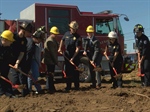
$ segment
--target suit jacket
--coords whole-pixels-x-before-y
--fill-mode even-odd
[[[56,65],[58,61],[58,54],[57,56],[58,48],[58,43],[53,37],[52,39],[52,35],[50,35],[47,39],[44,44],[44,57],[42,61],[45,65],[46,64]]]
[[[92,61],[97,62],[98,61],[99,62],[102,60],[100,59],[102,56],[100,46],[100,42],[98,41],[96,37],[94,37],[91,39],[85,38],[84,41],[84,49],[86,52],[88,48],[89,50],[89,57]]]

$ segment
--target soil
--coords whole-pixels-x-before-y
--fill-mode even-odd
[[[89,87],[91,83],[81,83],[80,86],[80,90],[72,90],[69,92],[62,92],[65,87],[65,83],[56,83],[55,86],[57,90],[54,94],[47,94],[47,93],[36,95],[29,95],[25,97],[15,98],[9,98],[5,96],[1,96],[0,99],[0,112],[150,112],[150,88],[148,87],[141,87],[140,81],[140,77],[136,76],[136,71],[131,72],[133,73],[127,73],[123,74],[124,86],[123,88],[111,89],[111,83],[109,82],[110,78],[109,76],[102,77],[102,81],[103,81],[101,89],[94,89]],[[39,78],[42,82],[45,78]],[[44,85],[42,85],[44,91]]]

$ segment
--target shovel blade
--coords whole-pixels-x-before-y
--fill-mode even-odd
[[[83,72],[84,70],[84,68],[77,68],[76,70],[80,72]]]
[[[122,75],[121,74],[118,74],[113,77],[117,79],[122,78]]]
[[[140,69],[139,67],[137,76],[142,77],[145,75],[143,74],[141,74],[141,67]]]
[[[139,74],[141,73],[137,74],[137,76],[142,77],[145,75],[143,74]]]
[[[97,67],[92,70],[94,71],[99,71],[99,72],[103,70],[101,69],[103,68]]]

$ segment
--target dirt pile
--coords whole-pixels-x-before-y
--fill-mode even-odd
[[[144,88],[140,86],[140,82],[139,80],[140,78],[136,76],[136,72],[135,71],[129,74],[123,74],[124,86],[123,88],[111,89],[111,84],[109,81],[110,77],[103,77],[103,79],[102,88],[98,90],[90,88],[90,83],[81,83],[80,87],[82,88],[78,91],[72,90],[69,93],[63,92],[65,85],[64,83],[59,83],[55,84],[57,90],[56,93],[52,94],[43,94],[39,95],[27,96],[23,98],[9,98],[5,96],[0,97],[0,112],[144,112],[150,112],[149,106],[150,104],[150,88]],[[43,87],[44,89],[44,84]]]

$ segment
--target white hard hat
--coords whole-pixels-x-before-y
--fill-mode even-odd
[[[118,37],[116,32],[115,31],[111,31],[108,35],[109,38],[117,38]]]

